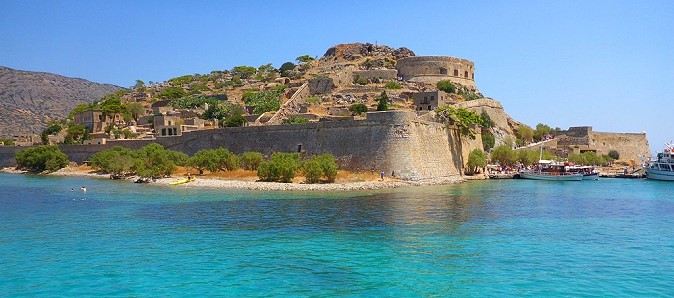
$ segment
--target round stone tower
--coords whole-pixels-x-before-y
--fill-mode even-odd
[[[404,81],[421,82],[434,84],[442,80],[447,80],[464,85],[473,90],[477,90],[474,79],[474,63],[466,59],[444,56],[415,56],[403,58],[397,60],[396,68],[398,71],[398,76],[401,76]]]

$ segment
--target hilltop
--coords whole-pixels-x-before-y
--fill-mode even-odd
[[[79,104],[90,103],[101,98],[105,95],[122,89],[121,87],[108,84],[100,84],[77,78],[71,78],[51,73],[16,70],[0,66],[0,104],[3,108],[0,112],[0,137],[11,137],[12,135],[33,133],[38,134],[45,128],[50,120],[66,117],[71,110]]]

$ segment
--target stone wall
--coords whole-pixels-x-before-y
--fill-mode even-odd
[[[274,152],[300,152],[306,155],[332,153],[336,158],[341,168],[353,171],[372,171],[377,173],[383,170],[388,176],[393,170],[400,179],[417,180],[459,175],[463,163],[462,154],[462,146],[456,131],[438,123],[415,120],[414,113],[405,111],[369,112],[365,120],[331,121],[305,124],[239,127],[187,132],[178,137],[162,138],[155,140],[166,148],[183,152],[190,156],[203,149],[224,147],[238,154],[248,151],[257,151],[269,155]],[[71,161],[80,162],[87,160],[96,152],[117,145],[133,148],[139,148],[153,141],[147,140],[110,141],[104,145],[73,145],[60,147]],[[14,153],[18,150],[13,147],[0,147],[0,160],[3,166],[14,164]]]
[[[383,81],[392,81],[397,79],[397,70],[393,69],[378,69],[374,70],[361,70],[353,71],[353,77],[359,76],[365,79],[370,82],[377,82],[381,79]]]
[[[453,82],[461,84],[466,86],[473,90],[477,90],[474,79],[474,63],[466,59],[457,58],[445,56],[416,56],[404,58],[397,60],[396,68],[400,77],[404,80],[413,82],[436,83],[441,80],[447,79]]]
[[[597,154],[607,154],[611,150],[616,150],[620,155],[620,160],[634,160],[638,165],[644,160],[648,160],[651,156],[651,154],[647,138],[645,133],[617,133],[595,132],[590,132],[590,147],[597,150]]]

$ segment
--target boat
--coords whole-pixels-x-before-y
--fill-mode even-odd
[[[657,157],[653,160],[649,161],[648,165],[645,170],[646,174],[646,178],[655,180],[670,181],[674,181],[674,146],[671,142],[665,144],[665,148],[663,152],[658,152]]]
[[[534,170],[524,171],[519,173],[520,178],[537,180],[558,181],[583,181],[583,174],[576,172],[571,172],[567,170],[568,165],[554,163],[553,161],[547,160],[539,160],[539,164]]]
[[[177,181],[171,182],[170,181],[169,185],[178,185],[183,184],[194,181],[196,179],[190,178],[185,178],[187,179],[182,179]]]
[[[598,180],[599,178],[599,172],[592,166],[576,166],[572,165],[567,167],[566,168],[567,171],[573,173],[579,173],[583,175],[583,179],[581,180]]]

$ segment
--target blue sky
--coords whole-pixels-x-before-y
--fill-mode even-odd
[[[149,81],[163,81],[176,76],[226,69],[239,65],[257,66],[271,62],[276,67],[301,55],[322,56],[330,46],[341,43],[366,42],[409,48],[419,55],[446,55],[470,59],[476,63],[476,84],[484,95],[500,101],[511,116],[531,126],[541,123],[565,129],[571,126],[591,125],[597,131],[620,132],[647,132],[652,150],[660,150],[663,142],[674,139],[672,106],[674,99],[674,1],[422,1],[210,1],[63,1],[1,0],[0,5],[0,65],[22,70],[43,71],[128,87],[138,79]]]

